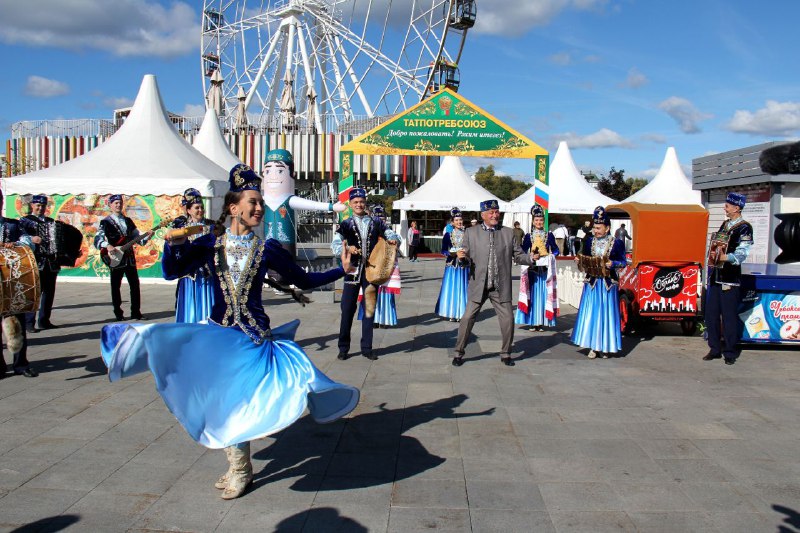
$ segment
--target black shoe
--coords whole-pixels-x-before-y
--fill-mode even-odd
[[[39,375],[37,371],[32,368],[28,368],[22,371],[14,371],[15,375],[22,375],[22,376],[31,378],[36,377]]]
[[[510,356],[508,357],[502,357],[501,360],[502,363],[507,366],[515,366],[515,363],[511,357]]]
[[[366,358],[373,361],[377,360],[378,358],[373,352],[372,350],[362,350],[362,355]]]
[[[340,351],[337,356],[337,359],[342,360],[347,360],[349,356],[348,357],[348,352],[342,351]]]
[[[121,314],[115,314],[115,321],[122,321],[124,320],[124,316]]]
[[[56,329],[60,327],[48,321],[44,323],[40,322],[39,327],[39,329],[45,330],[52,329]]]
[[[701,359],[704,361],[709,361],[717,359],[722,358],[722,355],[718,353],[709,352],[709,353]]]
[[[26,328],[26,329],[28,333],[36,333],[40,331],[39,329],[32,325],[28,325]]]
[[[140,314],[132,315],[132,317],[130,317],[134,320],[145,321],[148,319],[143,314],[139,313]]]
[[[452,365],[456,367],[459,367],[463,365],[464,361],[464,360],[462,356],[457,356],[459,357],[454,357],[452,360]]]
[[[736,360],[733,358],[725,357],[724,359],[724,363],[727,365],[734,365]]]

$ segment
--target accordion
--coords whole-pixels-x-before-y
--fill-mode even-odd
[[[585,273],[587,277],[607,277],[611,275],[611,271],[606,267],[606,263],[609,259],[609,255],[599,256],[589,256],[580,254],[577,256],[578,262],[578,267],[581,272]]]
[[[730,237],[729,233],[721,232],[714,232],[711,237],[709,248],[708,250],[707,265],[711,267],[715,267],[719,266],[719,260],[720,256],[726,253]]]
[[[76,227],[58,220],[46,222],[44,226],[45,235],[40,235],[45,242],[45,248],[47,256],[54,257],[59,266],[74,267],[77,260],[81,255],[81,247],[83,243],[83,235]]]
[[[384,238],[379,238],[371,252],[365,267],[365,275],[368,282],[375,285],[381,285],[389,280],[393,271],[397,253],[397,245],[389,244]]]

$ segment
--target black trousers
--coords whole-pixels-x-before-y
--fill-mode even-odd
[[[40,306],[38,312],[38,321],[41,326],[50,322],[58,273],[57,271],[51,271],[47,266],[39,272],[41,293],[40,296]],[[36,312],[26,313],[26,322],[28,326],[35,327],[37,316]]]
[[[722,290],[723,285],[711,282],[706,295],[704,311],[708,345],[713,354],[722,354],[725,358],[736,359],[739,354],[736,346],[740,338],[740,331],[738,313],[738,309],[740,301],[740,287],[731,285],[729,290]],[[721,338],[725,339],[722,347]]]
[[[412,260],[417,260],[417,251],[418,245],[409,245],[409,259]]]
[[[122,278],[123,276],[127,279],[130,291],[131,316],[136,317],[141,314],[140,305],[140,292],[138,272],[135,265],[129,265],[129,266],[111,269],[111,288],[112,302],[115,316],[119,318],[123,317],[122,305],[122,300],[120,291]]]
[[[357,309],[359,289],[361,287],[365,288],[368,284],[362,271],[362,278],[360,284],[347,283],[344,284],[341,303],[341,319],[338,346],[340,352],[349,352],[351,340],[351,330],[353,319]],[[374,316],[369,318],[365,316],[362,320],[362,327],[361,348],[362,352],[372,352]]]
[[[21,330],[22,342],[22,347],[18,352],[12,353],[12,368],[15,373],[21,373],[29,367],[29,363],[27,359],[27,340],[25,324],[26,314],[20,314],[14,315],[19,321],[19,326]],[[6,373],[8,369],[4,356],[2,345],[0,341],[0,373]],[[2,322],[0,319],[0,329],[2,329]]]

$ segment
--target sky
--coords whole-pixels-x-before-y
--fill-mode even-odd
[[[800,2],[793,0],[520,0],[478,0],[477,25],[469,32],[460,65],[461,83],[459,93],[554,153],[559,141],[566,139],[579,169],[604,174],[612,167],[625,170],[628,177],[653,178],[669,146],[674,146],[688,176],[693,158],[774,140],[800,139],[800,77],[798,70]],[[0,0],[4,21],[0,27],[3,73],[0,77],[0,140],[10,139],[12,122],[64,118],[110,118],[114,109],[132,104],[144,74],[155,74],[167,109],[194,117],[202,114],[204,102],[200,56],[201,1],[181,2],[162,0]],[[525,179],[533,173],[529,161],[463,159],[468,170],[491,163],[501,172]],[[394,0],[396,7],[412,0]]]

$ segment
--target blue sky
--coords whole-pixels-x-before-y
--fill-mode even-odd
[[[605,173],[612,165],[635,177],[653,177],[668,146],[675,146],[682,164],[688,171],[692,158],[771,140],[794,140],[800,136],[800,95],[797,75],[800,3],[794,0],[755,2],[748,0],[655,1],[647,0],[478,0],[478,25],[470,32],[460,66],[462,81],[460,93],[552,151],[563,138],[569,142],[578,168]],[[0,0],[4,23],[0,30],[4,64],[0,84],[0,139],[10,138],[10,126],[14,121],[62,118],[109,118],[113,109],[131,103],[144,73],[156,74],[167,108],[176,113],[198,114],[203,101],[199,59],[201,2],[176,2],[149,0],[36,0],[37,10],[26,3]],[[502,172],[523,176],[531,173],[528,161],[492,160]],[[464,160],[469,170],[489,161]]]

